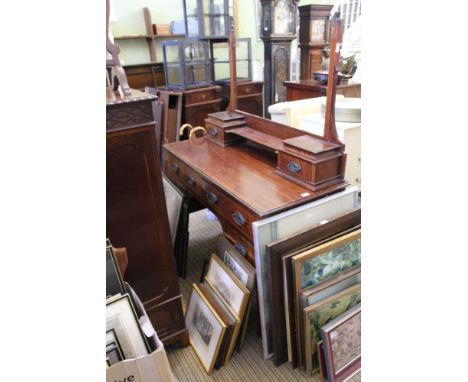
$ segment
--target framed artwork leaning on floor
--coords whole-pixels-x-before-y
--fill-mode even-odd
[[[145,336],[141,328],[139,321],[132,303],[128,294],[119,296],[106,300],[106,332],[112,332],[119,341],[120,346],[124,359],[130,359],[149,354],[150,349]]]
[[[248,300],[250,293],[249,291],[235,275],[217,255],[213,254],[211,256],[209,267],[205,277],[221,296],[223,299],[230,307],[237,317],[241,320],[243,319]]]
[[[305,349],[305,360],[306,370],[309,375],[319,368],[316,343],[320,340],[321,334],[321,328],[328,323],[361,302],[361,284],[359,283],[337,294],[304,309],[303,313],[304,317],[304,332],[303,330]]]
[[[227,326],[209,303],[196,284],[193,284],[193,288],[188,302],[185,320],[186,326],[189,333],[190,341],[193,348],[207,372],[210,373],[213,369]]]
[[[323,327],[321,332],[327,368],[329,375],[329,381],[334,382],[340,382],[346,380],[358,372],[361,367],[361,304],[358,304]]]

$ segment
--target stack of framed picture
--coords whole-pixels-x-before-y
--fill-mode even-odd
[[[159,339],[149,319],[141,300],[129,284],[123,281],[116,257],[116,250],[107,239],[106,244],[106,368],[106,377],[107,381],[122,380],[137,380],[143,382],[175,382],[163,344]]]
[[[147,340],[141,329],[139,321],[131,298],[126,292],[121,274],[116,259],[113,248],[107,239],[106,252],[106,366],[110,367],[117,363],[126,359],[130,359],[149,354],[151,350]]]
[[[229,362],[237,345],[238,350],[242,340],[246,314],[250,298],[250,288],[254,289],[255,273],[252,266],[245,267],[244,259],[239,257],[237,252],[225,251],[224,261],[216,255],[212,253],[207,272],[201,284],[193,284],[192,292],[189,300],[185,319],[190,338],[190,342],[208,374],[215,368],[220,368]]]
[[[328,362],[320,362],[320,345],[322,328],[331,321],[339,317],[360,303],[361,251],[360,209],[357,208],[333,219],[323,221],[309,229],[282,238],[266,245],[265,263],[269,272],[269,283],[271,300],[270,319],[272,327],[272,337],[273,359],[277,365],[287,361],[311,374],[319,371],[321,365],[323,374]],[[356,361],[353,365],[353,371],[359,370]],[[322,354],[327,354],[324,349]]]

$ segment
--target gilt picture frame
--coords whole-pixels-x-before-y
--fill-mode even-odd
[[[303,331],[302,310],[295,283],[294,274],[294,264],[292,260],[296,256],[330,242],[347,234],[360,229],[360,225],[353,227],[345,230],[304,248],[293,252],[284,257],[283,268],[284,297],[286,320],[287,326],[288,350],[292,359],[291,363],[295,364],[303,369],[305,364],[304,357]],[[322,281],[326,283],[329,279]]]
[[[257,290],[258,294],[261,332],[263,351],[265,360],[269,358],[273,355],[273,349],[271,311],[271,287],[269,283],[269,265],[267,261],[266,250],[266,245],[270,243],[306,229],[312,228],[321,222],[325,222],[336,218],[357,208],[358,208],[358,188],[354,186],[341,191],[265,219],[258,221],[252,223],[255,258],[255,266],[257,274]]]
[[[212,372],[227,326],[207,300],[196,284],[193,284],[191,294],[187,306],[187,310],[185,319],[186,327],[189,333],[190,343],[203,366],[208,374]]]
[[[302,311],[307,307],[332,296],[348,288],[361,282],[361,265],[357,265],[353,267],[327,279],[300,292],[300,300],[294,303],[299,306],[296,312],[296,332],[300,334],[296,337],[300,344],[301,349],[304,349],[304,346],[302,332],[304,325]]]
[[[205,277],[216,290],[226,303],[240,320],[243,319],[245,311],[250,294],[250,292],[235,275],[217,255],[213,254],[212,253],[207,273],[206,273]]]
[[[361,210],[358,208],[339,217],[291,235],[271,243],[266,246],[266,251],[267,261],[269,265],[269,275],[271,290],[271,307],[272,305],[271,317],[273,328],[273,361],[277,366],[289,360],[294,368],[297,366],[297,360],[296,341],[291,345],[290,332],[290,324],[295,325],[295,318],[290,319],[289,315],[285,312],[288,306],[292,304],[292,297],[290,303],[288,298],[284,298],[286,288],[293,288],[285,280],[283,273],[283,259],[290,259],[297,251],[311,247],[316,245],[323,240],[348,230],[359,228],[361,220]],[[289,347],[293,345],[293,350]]]
[[[341,235],[318,246],[312,248],[296,255],[291,258],[291,262],[294,288],[293,294],[294,302],[293,302],[296,326],[296,339],[298,344],[298,356],[302,362],[304,358],[302,351],[304,342],[301,341],[302,333],[302,326],[303,322],[301,319],[302,311],[300,302],[301,298],[301,293],[305,288],[313,286],[325,281],[325,280],[360,264],[361,260],[360,249],[361,228]]]
[[[223,261],[246,287],[251,292],[248,300],[247,305],[242,322],[240,333],[237,344],[237,350],[241,352],[243,345],[251,308],[253,292],[255,292],[256,282],[256,275],[255,268],[240,254],[231,246],[232,248],[225,249]]]
[[[330,382],[341,382],[347,380],[360,371],[361,367],[361,304],[358,304],[323,327],[321,333],[327,369],[329,376],[328,378]]]
[[[308,307],[303,310],[304,324],[304,330],[303,330],[305,349],[305,360],[306,372],[310,375],[319,368],[317,350],[317,343],[321,338],[321,328],[331,321],[361,302],[361,284],[359,283],[337,294]]]

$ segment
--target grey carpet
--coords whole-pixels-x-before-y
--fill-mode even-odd
[[[288,363],[284,364],[280,367],[275,367],[272,361],[263,359],[261,339],[257,334],[257,326],[255,321],[249,323],[243,350],[239,353],[235,351],[231,360],[226,366],[214,371],[208,376],[192,347],[180,348],[169,347],[166,349],[169,361],[173,372],[180,382],[201,382],[208,381],[237,382],[266,381],[270,382],[277,381],[293,382],[297,381],[322,382],[321,378],[317,375],[310,377],[300,370],[292,369]],[[189,230],[190,234],[187,267],[187,279],[178,278],[183,297],[184,311],[192,288],[192,283],[198,283],[200,278],[204,261],[209,258],[210,254],[216,251],[216,239],[222,231],[220,224],[216,221],[209,221],[204,210],[191,214]],[[359,373],[349,381],[356,382],[361,380]]]

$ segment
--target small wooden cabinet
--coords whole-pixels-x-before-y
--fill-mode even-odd
[[[252,114],[262,117],[263,115],[263,82],[259,81],[248,81],[244,82],[238,82],[237,85],[238,102],[237,109]],[[217,84],[220,86],[221,104],[221,110],[225,110],[229,104],[230,96],[230,82],[221,82]]]
[[[174,90],[174,92],[179,92],[183,95],[182,108],[182,120],[181,124],[188,123],[194,127],[201,126],[205,126],[205,120],[208,114],[220,111],[221,109],[221,99],[219,94],[220,86],[207,86],[207,87],[185,90],[162,88],[158,88],[158,90]]]
[[[159,150],[157,145],[155,130],[156,126],[153,113],[155,96],[133,90],[131,95],[122,97],[118,93],[107,90],[106,122],[106,235],[116,247],[126,247],[128,255],[128,264],[124,279],[129,282],[141,299],[148,315],[159,337],[165,345],[173,343],[188,345],[188,334],[185,325],[167,214],[162,179]]]
[[[322,54],[322,49],[328,45],[329,35],[329,22],[330,12],[333,6],[331,5],[307,5],[299,7],[300,24],[299,37],[299,44],[301,55],[301,61],[300,76],[301,80],[313,78],[313,72],[321,70]]]

